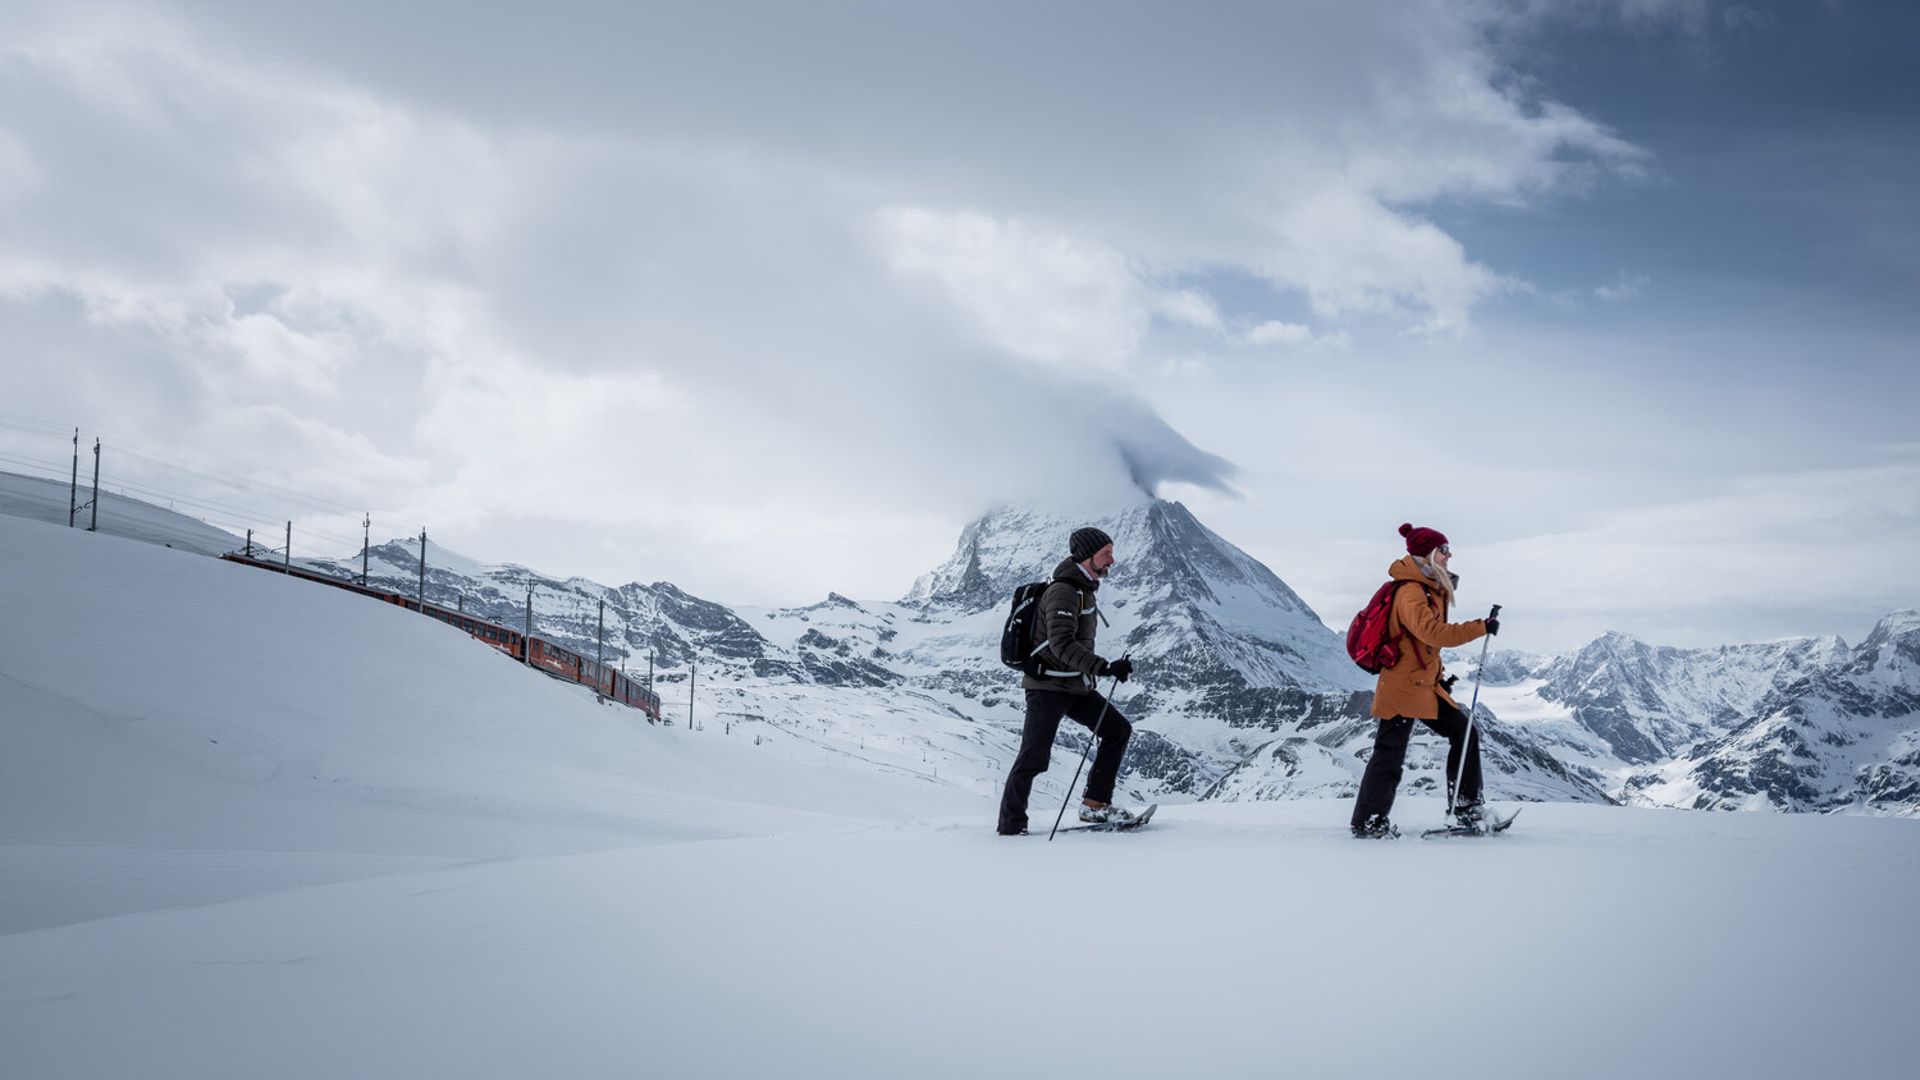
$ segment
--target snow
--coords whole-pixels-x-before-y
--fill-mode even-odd
[[[958,717],[937,724],[937,693],[890,713],[881,694],[765,683],[731,698],[716,686],[707,730],[658,727],[526,668],[437,622],[345,592],[126,540],[0,516],[0,1075],[11,1077],[869,1077],[1389,1075],[1511,1077],[1904,1075],[1910,990],[1920,945],[1900,933],[1920,881],[1920,821],[1837,815],[1749,815],[1530,803],[1511,833],[1496,839],[1360,842],[1345,836],[1348,800],[1169,805],[1138,834],[993,837],[994,775],[977,764],[1012,747],[1006,729]],[[1057,805],[1075,757],[1062,753],[1033,807],[1036,823]],[[1440,819],[1435,800],[1402,795],[1394,817],[1410,829]],[[807,617],[850,634],[861,616],[838,606]]]
[[[1915,876],[1913,826],[1884,820],[1711,815],[1571,806],[1531,806],[1503,839],[1360,844],[1340,836],[1336,805],[1310,801],[1245,807],[1170,807],[1142,834],[1000,841],[972,824],[875,826],[494,863],[392,876],[0,938],[0,1009],[8,1028],[0,1065],[21,1076],[822,1076],[849,1077],[1402,1075],[1520,1077],[1891,1075],[1902,1071],[1913,944],[1884,932],[1905,916]]]
[[[148,503],[102,490],[97,515],[91,510],[79,511],[77,529],[85,530],[91,522],[101,533],[208,555],[217,555],[242,547],[243,538],[198,520]],[[73,497],[69,484],[0,471],[0,514],[67,527]],[[77,498],[83,504],[92,498],[91,480],[84,481]]]
[[[22,899],[22,909],[57,909],[64,880],[91,914],[115,912],[88,884],[120,868],[151,878],[156,895],[206,898],[209,874],[247,891],[246,852],[260,853],[260,887],[272,888],[372,857],[501,858],[833,825],[974,800],[925,776],[859,769],[853,785],[845,758],[797,757],[788,748],[646,725],[635,710],[596,704],[589,691],[554,681],[439,623],[356,595],[197,556],[10,518],[0,518],[0,554],[9,617],[0,626],[0,701],[10,722],[0,729],[0,817],[9,843],[0,853],[0,881],[33,881],[55,896]],[[20,908],[0,913],[0,929],[22,929]],[[140,910],[140,891],[129,888],[125,910]]]

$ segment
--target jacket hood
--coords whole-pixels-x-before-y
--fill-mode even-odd
[[[1066,582],[1083,591],[1092,592],[1098,589],[1100,581],[1084,572],[1070,556],[1061,562],[1054,571],[1052,580]]]
[[[1428,577],[1416,556],[1406,555],[1389,566],[1389,574],[1392,580],[1418,582],[1438,594],[1438,589],[1431,589],[1435,583],[1433,578]],[[1449,572],[1453,589],[1457,592],[1460,576]]]
[[[1398,581],[1412,581],[1432,585],[1432,579],[1427,576],[1416,557],[1407,554],[1389,566],[1389,578]]]

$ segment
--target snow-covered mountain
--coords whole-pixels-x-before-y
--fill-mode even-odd
[[[533,627],[590,656],[598,652],[638,673],[652,667],[671,716],[691,663],[698,660],[701,681],[721,698],[720,715],[812,732],[824,745],[859,754],[907,723],[927,742],[926,760],[993,788],[1017,745],[1024,704],[1017,677],[998,663],[998,637],[1007,601],[1017,584],[1049,576],[1074,528],[1095,523],[1114,537],[1119,564],[1102,589],[1111,624],[1102,631],[1102,652],[1133,655],[1141,674],[1116,702],[1137,727],[1121,783],[1135,798],[1277,798],[1354,791],[1371,745],[1370,679],[1349,661],[1339,638],[1273,571],[1210,530],[1178,502],[1146,499],[1099,514],[1074,517],[1017,507],[994,510],[963,528],[953,555],[896,602],[858,602],[838,594],[795,608],[724,607],[661,582],[610,587],[583,579],[553,580],[518,566],[482,567],[428,544],[426,598],[517,627],[527,622],[527,583],[533,583]],[[1513,780],[1500,786],[1504,797],[1605,802],[1595,776],[1582,775],[1489,715],[1489,765]],[[373,550],[369,574],[374,583],[408,593],[418,587],[418,542],[395,542]],[[1442,766],[1436,748],[1423,739],[1409,757],[1409,789],[1437,790]],[[1086,741],[1070,724],[1061,735],[1062,760],[1069,763]],[[359,565],[319,560],[309,566],[355,576]],[[1326,766],[1310,779],[1298,772],[1300,761]]]
[[[1570,654],[1555,659],[1538,671],[1540,699],[1564,705],[1578,723],[1605,743],[1615,758],[1635,765],[1669,760],[1708,735],[1740,722],[1767,694],[1831,663],[1847,652],[1843,642],[1833,637],[1698,649],[1652,646],[1615,631]]]
[[[1862,809],[1898,813],[1920,812],[1920,669],[1912,660],[1919,615],[1905,610],[1888,615],[1857,649],[1834,636],[1692,649],[1648,645],[1622,633],[1609,633],[1573,652],[1549,659],[1499,652],[1488,658],[1482,702],[1575,769],[1626,802],[1662,806],[1796,810]]]
[[[1631,777],[1628,790],[1637,800],[1657,805],[1717,808],[1825,811],[1854,808],[1911,815],[1920,814],[1920,612],[1903,609],[1884,618],[1858,648],[1847,649],[1836,641],[1825,661],[1772,688],[1729,729],[1701,740],[1680,757]]]
[[[1148,498],[1087,517],[1003,507],[965,526],[952,555],[897,601],[857,601],[839,594],[796,608],[728,607],[662,582],[608,586],[583,578],[552,578],[518,565],[485,565],[429,543],[426,562],[426,598],[511,626],[524,627],[654,680],[671,722],[743,725],[881,768],[918,772],[987,793],[997,788],[1019,739],[1023,703],[1016,676],[997,663],[997,641],[1006,600],[1018,583],[1047,577],[1075,527],[1096,523],[1114,537],[1120,561],[1103,589],[1102,652],[1134,656],[1139,674],[1116,698],[1137,729],[1121,784],[1129,798],[1233,801],[1352,794],[1371,748],[1370,680],[1347,660],[1339,636],[1275,573],[1202,524],[1180,503]],[[1896,614],[1856,651],[1834,637],[1692,650],[1653,646],[1613,633],[1559,658],[1500,651],[1488,657],[1480,712],[1495,797],[1693,806],[1908,811],[1919,807],[1911,701],[1920,678],[1899,663],[1908,625]],[[408,539],[374,547],[367,563],[372,584],[411,595],[420,585],[420,545]],[[153,539],[222,535],[162,509],[135,504],[115,511]],[[1408,755],[1407,791],[1442,791],[1443,743],[1420,733]],[[1067,783],[1086,735],[1067,724],[1039,797]],[[314,569],[358,579],[361,560],[297,560]],[[1478,654],[1462,649],[1449,665],[1468,673]]]
[[[1126,620],[1113,625],[1135,655],[1152,655],[1158,672],[1225,677],[1231,687],[1298,687],[1316,691],[1354,689],[1362,683],[1339,643],[1312,609],[1267,567],[1202,525],[1183,504],[1153,499],[1093,519],[1113,538],[1118,563],[1103,588]],[[933,611],[970,613],[1001,608],[1019,583],[1045,579],[1065,552],[1065,537],[1089,519],[1047,514],[1028,509],[1001,509],[966,526],[952,558],[917,581],[905,600]]]

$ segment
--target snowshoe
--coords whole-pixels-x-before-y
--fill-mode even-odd
[[[1103,825],[1115,827],[1123,827],[1134,822],[1138,816],[1125,808],[1112,804],[1096,807],[1087,805],[1083,802],[1078,812],[1079,820],[1083,823],[1091,825]]]
[[[1352,828],[1352,836],[1361,839],[1397,839],[1401,832],[1385,817],[1377,814],[1368,818],[1365,822]]]
[[[1070,827],[1060,831],[1092,831],[1107,832],[1134,831],[1148,824],[1157,808],[1157,804],[1152,804],[1136,814],[1123,811],[1127,815],[1125,820],[1089,821],[1083,816],[1081,820],[1086,823]]]
[[[1502,833],[1510,827],[1520,811],[1516,809],[1513,813],[1501,818],[1491,814],[1484,815],[1478,824],[1471,826],[1457,824],[1426,830],[1421,834],[1423,838],[1454,836],[1490,836]]]

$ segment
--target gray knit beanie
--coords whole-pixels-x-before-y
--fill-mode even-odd
[[[1111,544],[1112,540],[1105,532],[1096,527],[1089,526],[1075,530],[1070,536],[1070,556],[1076,562],[1085,562],[1101,549]]]

